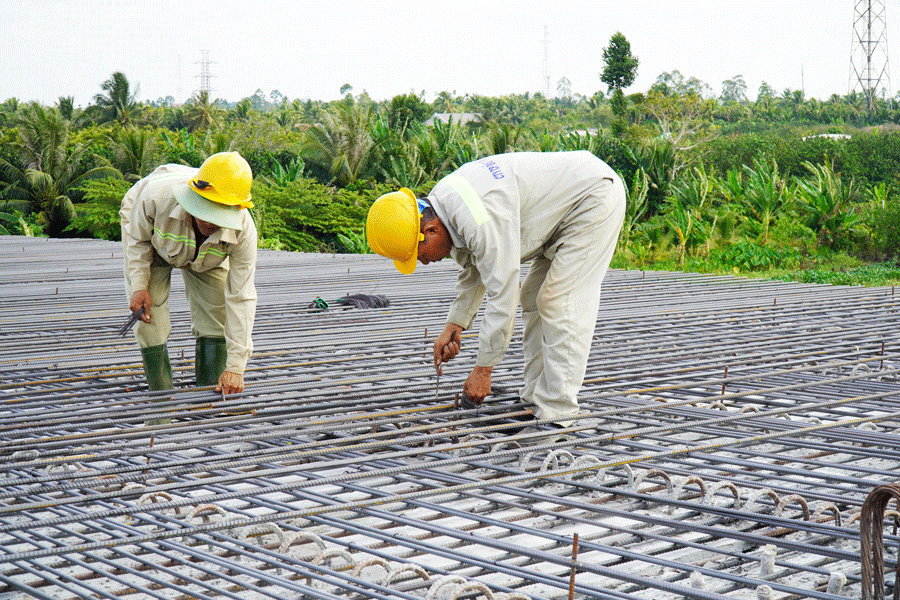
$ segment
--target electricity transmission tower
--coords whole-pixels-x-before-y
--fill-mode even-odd
[[[871,111],[874,107],[874,100],[880,92],[883,97],[890,97],[890,85],[884,0],[855,0],[855,13],[853,23],[853,32],[851,48],[851,61],[849,91],[861,91],[866,99],[867,109]]]
[[[200,80],[200,92],[207,92],[208,95],[212,90],[210,86],[210,79],[213,77],[210,72],[210,65],[214,63],[209,58],[210,50],[201,49],[201,60],[196,63],[201,65],[201,71],[199,76]]]

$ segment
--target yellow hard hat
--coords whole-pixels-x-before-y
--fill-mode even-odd
[[[196,193],[209,200],[223,205],[244,208],[252,208],[251,196],[252,178],[252,171],[246,160],[236,152],[221,152],[209,156],[202,164],[195,178],[190,181],[190,186]]]
[[[416,268],[419,242],[425,239],[420,230],[421,215],[419,211],[415,196],[412,191],[406,188],[400,190],[382,195],[373,204],[369,210],[366,225],[367,240],[372,250],[385,257],[392,259],[398,271],[404,274],[412,274]]]

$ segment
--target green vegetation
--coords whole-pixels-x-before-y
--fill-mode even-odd
[[[842,285],[894,285],[900,278],[897,262],[900,237],[900,109],[895,102],[878,100],[871,111],[859,93],[820,101],[788,89],[779,95],[764,83],[752,101],[740,74],[722,83],[720,97],[713,97],[709,85],[675,71],[661,74],[649,91],[625,95],[639,64],[623,34],[616,33],[603,53],[605,66],[598,79],[610,89],[587,97],[573,94],[562,79],[555,99],[536,94],[484,97],[442,92],[431,102],[412,92],[379,103],[342,85],[343,99],[332,102],[289,100],[276,91],[267,97],[261,90],[233,104],[198,93],[180,107],[171,98],[138,102],[124,73],[113,73],[86,109],[75,108],[73,98],[61,98],[54,107],[8,99],[0,103],[0,235],[74,236],[118,240],[118,205],[129,186],[164,162],[198,165],[211,153],[234,149],[246,157],[254,171],[253,214],[260,233],[260,247],[305,252],[369,252],[363,226],[369,205],[381,194],[403,185],[425,195],[437,180],[468,161],[499,152],[589,150],[619,171],[629,188],[628,209],[614,268],[684,270]],[[435,113],[478,113],[482,122],[462,124],[458,119],[424,124]]]

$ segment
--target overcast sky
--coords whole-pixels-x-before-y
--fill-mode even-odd
[[[87,106],[113,72],[122,71],[145,102],[170,95],[183,102],[200,87],[201,50],[209,50],[212,97],[236,101],[262,90],[268,98],[274,89],[290,99],[336,100],[344,83],[378,101],[411,91],[431,101],[440,91],[491,96],[544,91],[547,71],[551,96],[556,96],[559,79],[568,78],[572,92],[589,96],[607,87],[600,81],[603,49],[617,30],[623,33],[640,61],[636,80],[626,93],[647,91],[661,73],[676,71],[707,83],[717,96],[724,80],[743,75],[751,101],[764,80],[780,94],[784,89],[803,89],[808,97],[823,99],[848,92],[855,0],[505,0],[315,0],[115,0],[0,0],[0,102],[10,97],[52,105],[62,96],[74,96],[76,106]],[[900,5],[887,3],[887,41],[900,48]]]

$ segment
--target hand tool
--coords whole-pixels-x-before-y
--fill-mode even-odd
[[[436,386],[435,399],[437,399],[439,390],[440,380],[442,372],[443,359],[442,361],[436,363],[435,367],[437,372],[437,379]],[[454,330],[452,333],[448,344],[453,342],[457,334],[457,330]]]
[[[141,319],[144,313],[144,308],[142,307],[137,310],[132,312],[131,316],[128,319],[118,330],[119,336],[125,336],[126,334],[137,321]]]

